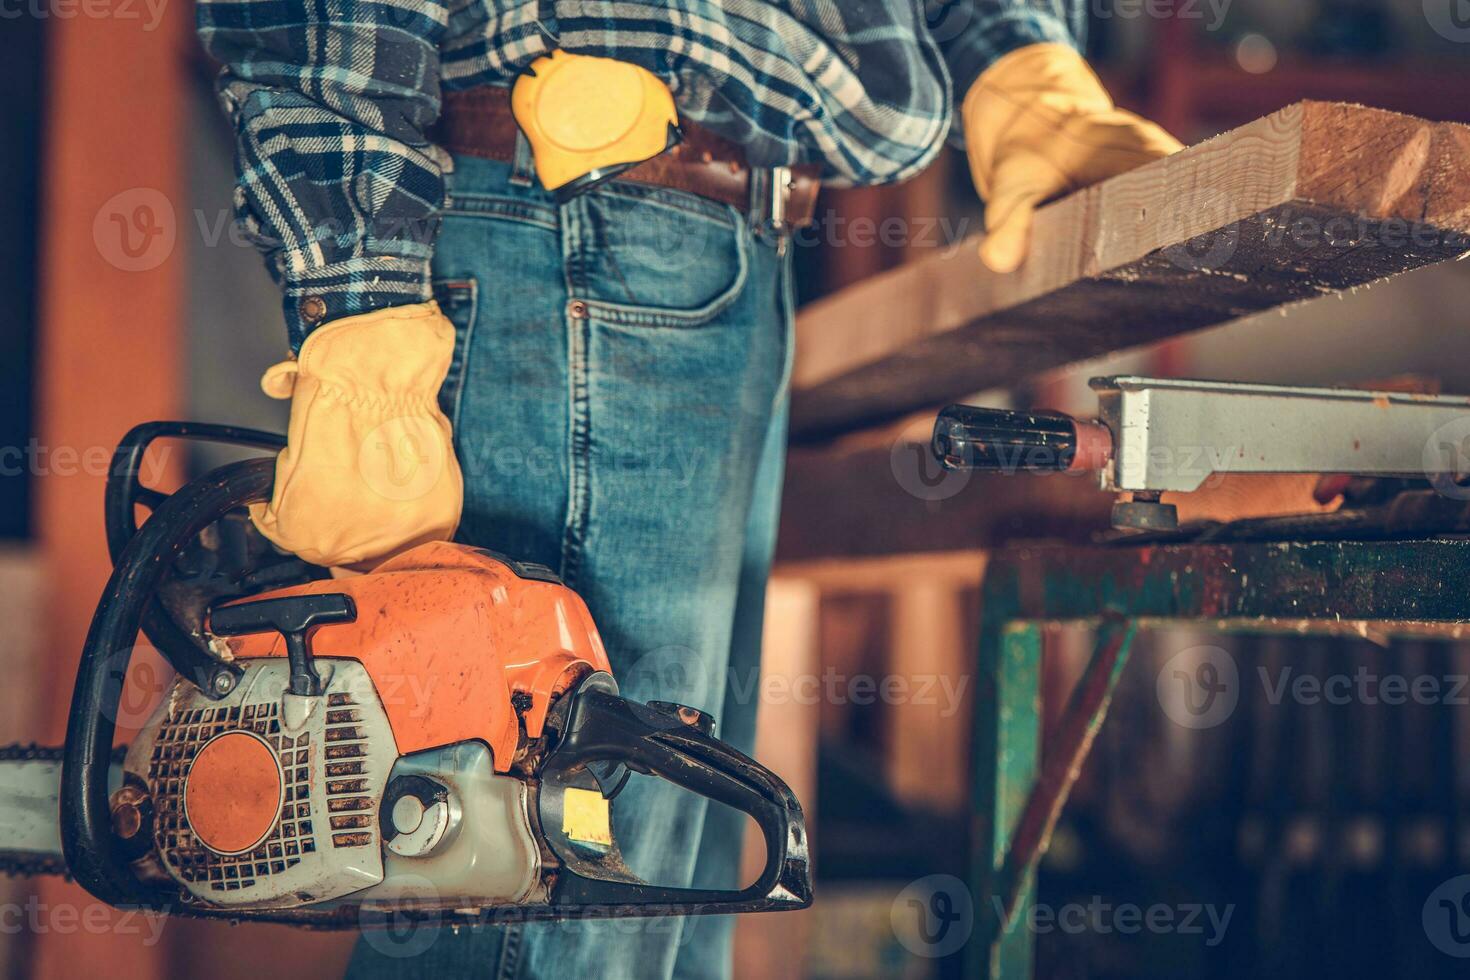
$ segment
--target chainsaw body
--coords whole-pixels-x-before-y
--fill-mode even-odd
[[[166,497],[138,486],[138,465],[149,441],[166,436],[273,446],[269,434],[157,422],[133,431],[119,449],[109,483],[108,515],[115,570],[91,628],[78,677],[61,775],[62,842],[69,871],[94,895],[117,906],[148,906],[187,914],[351,927],[385,923],[405,914],[468,923],[573,917],[715,913],[797,908],[810,904],[810,876],[801,806],[777,776],[712,736],[712,719],[692,707],[622,699],[588,608],[551,570],[457,543],[422,544],[361,576],[339,579],[268,548],[240,508],[270,495],[272,458],[230,464]],[[614,799],[633,771],[656,776],[748,813],[762,829],[768,859],[759,880],[739,890],[688,889],[641,881],[624,864],[614,834]],[[115,719],[133,639],[140,625],[179,674],[125,754],[120,786],[108,787]],[[137,503],[154,511],[141,528],[133,524]]]

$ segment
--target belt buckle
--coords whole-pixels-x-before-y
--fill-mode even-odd
[[[791,168],[783,166],[765,168],[752,168],[750,172],[750,188],[749,219],[752,230],[759,238],[775,245],[778,255],[785,255],[792,231],[787,215],[787,205],[793,182]]]

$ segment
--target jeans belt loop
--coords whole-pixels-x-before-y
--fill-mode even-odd
[[[529,141],[518,128],[515,134],[515,146],[512,164],[512,170],[509,181],[512,185],[524,187],[532,187],[536,182],[534,159]]]
[[[748,217],[753,232],[761,239],[775,245],[778,255],[784,255],[793,230],[788,218],[787,207],[793,181],[791,169],[784,166],[766,168],[752,168],[750,172],[750,202]]]

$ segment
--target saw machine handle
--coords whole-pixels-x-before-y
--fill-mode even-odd
[[[656,775],[683,788],[746,813],[756,821],[765,841],[766,859],[762,874],[748,887],[736,890],[681,888],[646,883],[632,875],[616,852],[599,856],[583,854],[560,833],[561,813],[547,811],[547,802],[557,798],[543,789],[542,827],[564,865],[553,895],[553,904],[617,910],[617,914],[718,914],[804,908],[812,902],[812,884],[806,827],[800,803],[786,784],[773,772],[710,734],[699,713],[673,705],[646,705],[598,688],[579,692],[569,714],[565,735],[543,769],[543,781],[561,784],[572,773],[599,762],[618,762],[633,770]]]
[[[1112,436],[1103,425],[1052,412],[1025,412],[951,404],[939,414],[934,427],[931,450],[945,469],[1005,473],[1028,472],[1056,472],[1098,469],[1105,465],[1112,452]]]
[[[111,831],[107,781],[124,681],[139,630],[152,616],[160,617],[178,630],[152,597],[186,545],[205,529],[238,507],[270,499],[276,464],[272,456],[224,465],[166,497],[117,497],[151,504],[153,513],[116,555],[114,567],[84,643],[72,699],[64,749],[60,810],[63,852],[72,876],[96,898],[114,906],[163,907],[173,895],[168,890],[142,883],[134,876]],[[136,442],[136,456],[125,439],[109,479],[109,526],[122,515],[113,510],[115,481],[126,477],[135,483],[138,463],[150,437],[146,431]],[[235,683],[233,674],[221,669],[206,676],[205,683],[218,683],[227,690]],[[178,424],[154,423],[169,430],[158,435],[181,435]],[[136,428],[129,438],[150,427]],[[132,523],[131,501],[126,520]],[[191,426],[195,430],[223,427]]]

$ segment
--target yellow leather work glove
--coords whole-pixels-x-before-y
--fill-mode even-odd
[[[337,320],[319,327],[306,339],[297,358],[272,366],[260,383],[270,397],[291,400],[287,448],[278,455],[273,500],[250,507],[253,522],[272,542],[314,564],[363,568],[420,543],[451,538],[460,520],[463,495],[462,475],[453,450],[450,422],[438,406],[437,395],[451,363],[455,331],[434,302],[386,309]]]
[[[1022,47],[1000,58],[977,78],[963,101],[962,119],[968,159],[975,186],[985,202],[987,236],[980,248],[981,260],[995,272],[1008,273],[1018,268],[1026,256],[1034,210],[1045,201],[1127,171],[1183,148],[1181,143],[1155,124],[1115,107],[1100,81],[1079,53],[1064,44],[1046,43]]]

